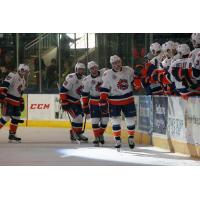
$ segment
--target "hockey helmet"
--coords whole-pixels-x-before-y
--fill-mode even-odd
[[[161,45],[157,42],[153,43],[150,45],[150,50],[154,56],[157,55],[158,52],[161,51]]]
[[[121,61],[121,58],[119,57],[120,56],[114,55],[110,57],[110,62],[111,64],[117,61]]]
[[[162,50],[166,56],[168,56],[172,57],[173,55],[173,50],[175,49],[175,45],[173,41],[169,41],[163,44],[162,45]]]
[[[178,46],[177,51],[181,56],[188,55],[190,52],[190,47],[186,44],[182,44]]]
[[[99,67],[97,63],[93,61],[88,62],[88,65],[87,66],[90,71],[92,67],[96,66],[98,68]]]
[[[194,47],[194,48],[198,48],[196,47],[200,46],[200,33],[193,33],[191,36],[191,40]]]
[[[78,69],[85,69],[85,65],[82,63],[77,63],[75,66],[75,71],[76,73]]]
[[[28,74],[30,70],[28,65],[24,64],[20,64],[17,71],[21,74],[23,75]]]

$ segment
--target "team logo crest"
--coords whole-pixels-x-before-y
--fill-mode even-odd
[[[83,87],[84,86],[80,86],[76,89],[76,93],[79,95],[81,95],[81,94]]]
[[[96,83],[95,80],[92,80],[91,83],[93,85]]]
[[[128,89],[128,81],[125,79],[120,79],[117,84],[117,86],[120,90],[124,90]]]
[[[96,85],[95,90],[99,92],[100,92],[100,87],[102,83],[100,82],[99,81]]]

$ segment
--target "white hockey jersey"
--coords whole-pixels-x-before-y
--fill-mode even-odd
[[[24,89],[25,91],[26,82],[24,78],[25,77],[20,77],[20,75],[18,73],[10,72],[5,79],[1,87],[1,91],[3,90],[6,95],[6,101],[10,103],[11,105],[18,106],[20,105],[20,99],[22,96]]]
[[[160,53],[160,54],[154,57],[150,62],[152,64],[158,68],[160,68],[161,63],[163,60],[163,55],[164,57],[163,53]]]
[[[198,57],[198,55],[200,52],[200,48],[195,48],[194,50],[190,52],[189,58],[191,58],[192,62],[194,62],[196,57]]]
[[[195,49],[190,53],[189,57],[192,61],[193,63],[192,67],[196,69],[193,69],[199,71],[200,69],[200,48],[197,48]],[[191,78],[194,83],[196,84],[200,82],[200,76],[196,77],[197,76],[194,76]]]
[[[177,54],[173,56],[175,57],[172,58],[171,64],[172,63],[178,60],[178,58],[179,60],[181,56],[179,55],[181,54]]]
[[[161,63],[161,68],[165,69],[169,69],[171,65],[172,59],[173,58],[165,58]]]
[[[187,69],[191,67],[192,67],[192,62],[190,58],[181,58],[183,59],[179,59],[172,63],[171,67],[170,65],[169,73],[171,74],[170,78],[171,76],[171,81],[175,83],[176,89],[184,89],[185,87],[182,82],[183,81],[178,81],[172,74],[172,69],[176,67],[182,68],[183,69]]]
[[[83,85],[82,87],[82,82],[85,77],[86,76],[82,76],[79,80],[76,73],[72,73],[68,75],[67,75],[64,82],[63,83],[62,87],[61,88],[60,94],[61,96],[66,95],[67,95],[67,99],[69,102],[76,103],[80,102],[80,100],[82,89]]]
[[[126,105],[133,102],[134,101],[133,94],[133,90],[132,83],[134,79],[134,71],[131,67],[127,66],[122,66],[122,70],[118,72],[115,72],[115,71],[111,69],[104,72],[103,77],[103,82],[101,87],[101,91],[100,93],[101,99],[105,99],[104,100],[108,97],[109,103],[115,105]]]
[[[100,88],[103,82],[102,79],[103,73],[108,69],[104,68],[100,70],[99,71],[99,75],[96,77],[92,77],[92,75],[91,74],[86,77],[83,79],[83,83],[82,98],[82,103],[85,104],[87,104],[89,100],[90,102],[90,104],[97,105],[99,105],[100,93]]]

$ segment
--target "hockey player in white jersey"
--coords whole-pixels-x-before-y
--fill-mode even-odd
[[[24,101],[22,97],[26,84],[25,77],[28,75],[29,71],[29,66],[28,66],[24,64],[20,64],[18,68],[17,72],[10,72],[7,76],[3,82],[2,86],[0,88],[0,100],[3,106],[2,111],[2,116],[0,120],[0,128],[1,128],[11,119],[10,127],[9,132],[9,141],[15,141],[20,142],[21,140],[22,139],[16,136],[16,132],[18,127],[18,123],[23,123],[23,120],[20,119],[21,112],[24,110]]]
[[[155,42],[150,45],[150,50],[151,52],[154,56],[153,60],[152,58],[148,63],[146,63],[145,67],[147,71],[145,80],[143,81],[143,85],[146,91],[146,94],[149,95],[162,95],[163,93],[163,89],[161,83],[160,83],[157,81],[153,81],[152,76],[160,67],[161,63],[163,59],[163,54],[161,46],[159,43]]]
[[[122,62],[120,57],[116,55],[110,56],[110,62],[113,68],[104,72],[103,79],[103,83],[100,90],[100,103],[102,115],[108,112],[108,105],[109,107],[109,114],[111,118],[113,135],[114,135],[116,142],[115,146],[118,150],[121,146],[121,110],[124,115],[128,133],[128,143],[130,148],[133,149],[135,145],[134,140],[135,127],[136,117],[136,108],[134,103],[133,90],[132,86],[134,78],[134,71],[131,67],[127,66],[122,66]]]
[[[72,74],[67,75],[60,89],[60,98],[61,104],[63,111],[64,111],[68,112],[73,119],[72,120],[72,128],[70,131],[70,137],[72,141],[78,140],[87,142],[89,140],[88,139],[85,135],[84,137],[82,129],[83,123],[83,112],[80,99],[81,98],[82,86],[82,80],[86,77],[84,76],[85,70],[85,65],[82,63],[77,63],[75,66],[75,73],[70,73]]]
[[[172,60],[177,52],[176,51],[176,46],[174,42],[173,41],[169,41],[163,44],[162,45],[162,50],[165,58],[164,59],[161,63],[161,70],[158,70],[158,79],[161,83],[163,87],[165,96],[166,95],[173,95],[177,93],[175,89],[175,85],[173,83],[171,84],[166,84],[160,80],[161,75],[162,76],[166,76],[170,81],[170,76],[169,69],[172,63]]]
[[[176,89],[181,96],[186,99],[190,96],[194,96],[194,92],[190,87],[191,82],[186,75],[185,70],[187,73],[188,69],[191,69],[192,65],[192,60],[188,58],[190,53],[190,49],[188,45],[186,44],[182,44],[178,46],[177,50],[180,55],[181,58],[172,63],[172,64],[169,70],[172,76],[171,77],[171,81],[174,82]]]
[[[176,53],[176,47],[174,42],[172,41],[167,41],[169,42],[164,42],[166,43],[162,44],[162,51],[163,53],[165,58],[164,59],[161,63],[161,67],[164,69],[167,69],[168,70],[171,65],[172,60]]]
[[[195,49],[191,51],[189,57],[190,59],[191,57],[193,64],[195,60],[195,59],[198,55],[200,52],[200,33],[193,33],[191,36],[191,40],[194,48]]]
[[[191,58],[193,63],[191,77],[192,81],[196,84],[200,86],[200,33],[193,33],[191,37],[192,42],[193,44],[194,50],[190,52],[189,58]],[[200,88],[198,87],[195,89],[200,90]]]
[[[198,33],[193,33],[191,37],[191,40],[193,44],[194,50],[190,52],[189,58],[188,59],[192,64],[191,66],[186,69],[184,69],[181,71],[180,71],[183,75],[187,81],[190,88],[193,92],[192,95],[200,95],[200,34]]]
[[[103,135],[107,126],[108,120],[109,122],[109,117],[108,113],[107,113],[103,115],[100,111],[99,103],[100,97],[100,87],[102,83],[102,76],[103,74],[106,70],[106,68],[99,70],[99,66],[93,61],[92,61],[88,63],[88,70],[90,71],[90,75],[89,75],[85,78],[84,78],[83,82],[82,99],[81,97],[83,110],[86,115],[90,113],[92,124],[93,132],[95,139],[92,143],[96,146],[99,146],[100,142],[103,146],[104,142],[104,137]]]

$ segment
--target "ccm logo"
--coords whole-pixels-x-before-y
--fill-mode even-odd
[[[51,104],[31,104],[30,109],[49,109],[50,105]]]

